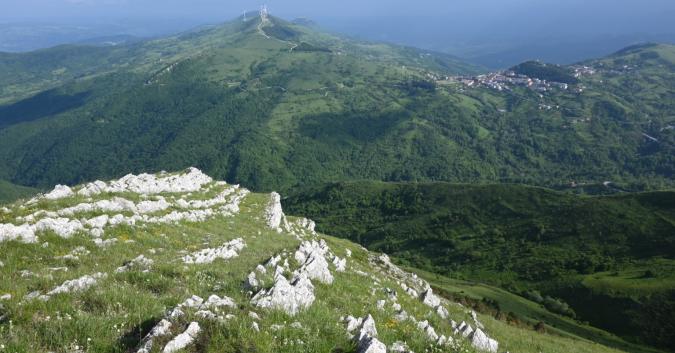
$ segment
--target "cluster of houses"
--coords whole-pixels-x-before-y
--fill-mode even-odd
[[[554,82],[533,78],[510,71],[501,71],[481,75],[468,77],[464,76],[450,77],[445,77],[443,81],[447,83],[460,83],[469,88],[482,87],[486,87],[500,91],[510,91],[514,86],[522,87],[526,87],[539,92],[547,92],[555,89],[566,90],[570,89],[570,85],[566,83]]]
[[[583,65],[577,65],[571,67],[574,73],[574,77],[576,78],[580,78],[584,76],[591,76],[597,73],[597,69],[594,68],[589,66]]]

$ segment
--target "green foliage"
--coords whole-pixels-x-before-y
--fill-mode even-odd
[[[16,185],[0,179],[0,204],[12,202],[19,199],[29,197],[38,193],[38,190],[33,188]]]
[[[126,173],[197,166],[218,178],[247,185],[253,189],[287,191],[294,187],[338,180],[369,179],[391,181],[516,182],[547,186],[600,184],[607,180],[632,190],[655,189],[673,186],[675,143],[675,130],[665,129],[675,115],[672,74],[660,63],[674,48],[657,46],[660,59],[643,61],[637,79],[621,73],[601,83],[596,78],[582,82],[588,87],[582,96],[570,91],[549,92],[543,98],[528,88],[502,92],[482,88],[467,90],[435,83],[433,76],[475,72],[476,68],[450,57],[409,48],[352,41],[275,19],[263,29],[294,33],[283,41],[259,34],[257,21],[239,21],[174,37],[105,49],[114,68],[89,65],[97,58],[80,47],[55,49],[53,55],[72,59],[82,54],[81,67],[90,73],[76,81],[66,78],[49,82],[59,87],[30,97],[31,80],[16,80],[26,68],[15,68],[16,73],[0,80],[0,88],[14,82],[25,99],[0,106],[0,177],[18,184],[43,187],[116,177]],[[38,67],[48,71],[49,51],[23,55]],[[556,110],[541,110],[540,103],[561,107]],[[643,133],[659,140],[651,142]]]
[[[442,183],[415,183],[405,184],[366,182],[343,182],[301,191],[285,200],[285,208],[294,214],[305,215],[317,221],[320,230],[351,239],[375,250],[386,252],[396,257],[401,263],[457,278],[480,280],[518,292],[535,289],[526,296],[544,305],[553,312],[583,319],[633,340],[663,345],[646,334],[635,335],[648,324],[630,313],[644,309],[644,302],[654,294],[675,289],[675,261],[671,258],[675,251],[675,194],[671,192],[662,192],[595,197],[579,196],[542,189],[515,185],[458,185]],[[662,273],[658,279],[643,277],[645,269]],[[612,270],[626,275],[612,277]]]
[[[563,66],[551,64],[547,64],[535,61],[528,61],[512,68],[511,70],[518,74],[525,75],[529,77],[536,78],[552,82],[558,82],[571,84],[575,84],[579,82],[579,80],[575,78],[571,70]]]

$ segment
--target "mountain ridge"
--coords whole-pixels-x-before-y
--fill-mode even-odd
[[[559,82],[545,82],[534,87],[493,85],[489,80],[496,73],[476,76],[456,65],[457,77],[446,70],[450,62],[429,52],[372,43],[353,42],[271,17],[270,28],[280,28],[280,39],[258,31],[259,18],[234,21],[212,28],[110,50],[135,50],[133,60],[120,53],[108,63],[127,62],[113,72],[95,73],[24,100],[0,107],[0,177],[21,185],[44,186],[59,183],[74,183],[146,170],[178,169],[195,164],[220,177],[244,183],[256,190],[288,190],[292,187],[345,179],[370,179],[391,181],[516,182],[551,187],[569,184],[599,184],[609,181],[626,190],[646,190],[672,187],[673,115],[672,46],[642,48],[640,54],[594,60],[588,67],[573,66],[579,82],[568,87]],[[47,104],[61,109],[54,111],[34,109]],[[481,82],[487,78],[488,85],[469,86],[463,82]],[[283,40],[283,35],[300,36],[292,43]]]
[[[428,282],[395,266],[386,255],[370,253],[358,245],[316,233],[311,220],[284,215],[278,194],[254,194],[241,187],[214,180],[194,168],[182,172],[132,175],[106,182],[98,181],[73,187],[58,185],[52,191],[0,209],[0,272],[4,281],[0,281],[0,326],[13,328],[0,330],[5,349],[29,351],[60,350],[167,352],[216,349],[234,351],[244,348],[261,352],[325,352],[339,349],[348,352],[395,352],[432,350],[455,352],[500,352],[506,349],[528,353],[544,347],[551,352],[619,352],[587,341],[544,334],[507,325],[435,295]],[[532,348],[531,341],[536,339],[540,345]],[[500,335],[500,342],[489,337]]]

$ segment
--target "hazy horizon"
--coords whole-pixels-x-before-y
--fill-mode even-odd
[[[234,1],[196,0],[192,1],[174,0],[5,0],[5,10],[0,15],[0,24],[4,23],[4,34],[0,33],[0,51],[23,51],[111,35],[127,34],[142,37],[148,37],[183,31],[200,25],[226,22],[265,3],[273,14],[288,19],[304,17],[314,20],[326,29],[365,39],[390,42],[447,52],[491,66],[507,65],[525,58],[536,58],[563,63],[604,54],[633,43],[645,41],[675,42],[675,26],[671,23],[675,15],[675,2],[663,0],[597,0],[590,4],[581,0],[558,1],[544,0],[421,0],[413,2],[397,0],[322,2],[303,0]]]

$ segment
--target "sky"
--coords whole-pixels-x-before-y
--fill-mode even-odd
[[[655,17],[662,19],[675,14],[675,1],[669,0],[413,0],[268,0],[264,1],[250,0],[0,0],[1,8],[0,17],[2,21],[73,18],[158,17],[188,17],[209,20],[220,19],[225,20],[246,10],[257,8],[265,2],[273,12],[283,16],[324,18],[331,17],[410,16],[463,16],[462,22],[468,21],[470,16],[478,22],[484,16],[491,18],[498,15],[515,15],[522,12],[531,15],[540,14],[545,17],[580,15],[590,14],[601,17],[609,17],[634,22],[629,25],[652,25],[648,19]]]

